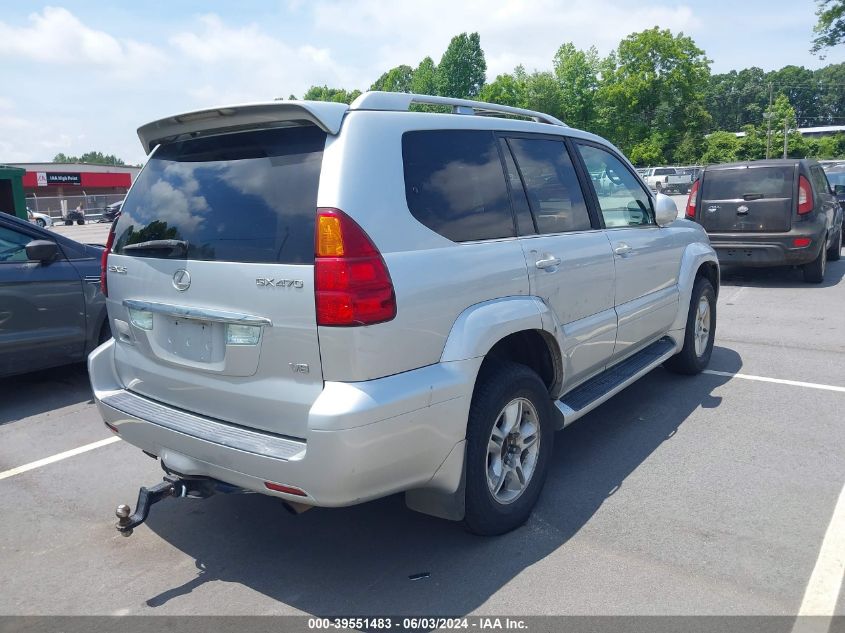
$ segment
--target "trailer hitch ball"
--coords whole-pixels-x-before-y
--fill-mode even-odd
[[[129,522],[129,518],[131,514],[131,507],[125,504],[119,504],[115,510],[115,514],[118,519],[118,528],[124,528]],[[121,535],[128,538],[133,532],[132,527],[124,530],[120,530]]]

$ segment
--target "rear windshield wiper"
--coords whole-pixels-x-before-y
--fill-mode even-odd
[[[167,250],[178,251],[182,253],[187,253],[188,247],[188,242],[184,240],[164,239],[160,240],[152,240],[138,243],[128,244],[123,247],[123,251],[142,250]]]

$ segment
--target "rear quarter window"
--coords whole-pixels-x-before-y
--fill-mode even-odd
[[[489,131],[463,130],[407,131],[402,138],[402,145],[406,199],[411,214],[422,224],[448,239],[457,242],[514,237],[516,233],[504,173],[493,133]]]
[[[125,201],[116,227],[114,253],[134,256],[213,261],[298,264],[313,263],[317,192],[326,134],[313,125],[226,134],[171,143],[160,147],[149,160]],[[125,249],[129,246],[156,240],[178,240],[188,243],[185,249]]]
[[[789,198],[792,194],[794,171],[794,167],[790,166],[778,167],[746,167],[731,169],[719,169],[706,172],[703,184],[702,199],[711,200],[734,200],[752,196],[766,198]]]

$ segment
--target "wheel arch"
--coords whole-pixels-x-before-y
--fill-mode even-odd
[[[682,256],[678,277],[679,300],[678,311],[675,321],[671,327],[672,331],[685,330],[689,304],[691,299],[693,287],[698,277],[706,277],[713,285],[718,298],[720,282],[720,269],[718,259],[715,250],[706,242],[694,242],[687,245]]]
[[[479,375],[497,359],[514,361],[532,368],[539,374],[551,394],[556,393],[563,381],[563,366],[561,349],[554,332],[547,329],[547,324],[555,323],[546,304],[536,297],[509,297],[476,304],[466,309],[455,321],[445,344],[440,362],[483,358]]]

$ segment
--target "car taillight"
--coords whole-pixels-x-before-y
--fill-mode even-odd
[[[340,210],[329,208],[317,208],[315,250],[315,301],[318,326],[353,326],[368,325],[392,320],[396,315],[396,303],[393,285],[386,265],[380,253],[360,226]]]
[[[690,190],[686,207],[685,217],[689,219],[695,219],[696,211],[696,205],[697,193],[700,185],[700,181],[696,180],[693,184]]]
[[[798,214],[806,214],[812,211],[814,207],[814,203],[812,189],[809,182],[805,176],[801,175],[800,174],[798,184]]]
[[[105,248],[101,256],[101,264],[100,287],[104,296],[108,297],[107,274],[107,268],[108,256],[114,243],[116,219],[115,219],[110,228]]]

